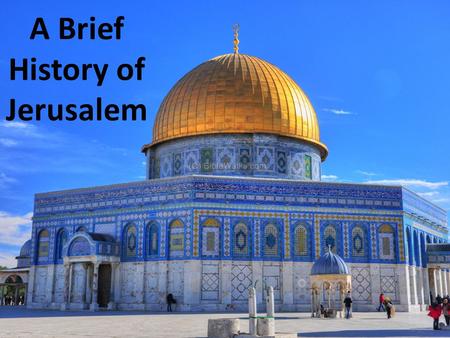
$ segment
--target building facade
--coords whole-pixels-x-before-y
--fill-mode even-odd
[[[32,308],[81,309],[166,310],[166,295],[173,294],[177,302],[176,311],[218,311],[247,309],[248,287],[256,285],[259,306],[264,307],[264,286],[273,286],[278,310],[311,311],[310,275],[312,264],[329,248],[344,259],[350,271],[354,309],[358,311],[375,311],[381,291],[390,297],[401,311],[417,311],[430,302],[429,294],[447,294],[450,290],[450,276],[447,270],[427,267],[426,243],[447,243],[447,214],[441,209],[403,187],[320,182],[322,164],[329,151],[321,142],[316,114],[306,95],[289,76],[268,62],[236,52],[211,59],[185,75],[171,90],[162,103],[155,120],[152,143],[141,148],[147,159],[147,180],[139,182],[36,194],[31,241],[32,265],[30,270],[27,305]]]

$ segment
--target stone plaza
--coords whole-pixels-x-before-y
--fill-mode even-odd
[[[207,319],[216,318],[240,318],[244,331],[248,328],[248,313],[175,313],[169,314],[163,313],[133,312],[93,312],[75,311],[63,312],[52,310],[29,310],[22,307],[0,307],[0,338],[31,337],[57,337],[61,338],[68,337],[156,337],[160,338],[171,337],[207,337]],[[295,332],[301,337],[443,337],[449,337],[449,331],[432,331],[432,320],[424,313],[397,313],[393,319],[387,321],[385,312],[356,312],[351,320],[339,319],[332,320],[311,318],[310,313],[277,313],[276,318],[277,330]]]

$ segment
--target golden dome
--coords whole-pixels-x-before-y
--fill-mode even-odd
[[[326,146],[320,142],[319,127],[316,114],[308,98],[299,86],[285,73],[273,65],[256,57],[235,53],[216,57],[199,65],[179,80],[164,99],[158,111],[154,125],[152,145],[144,145],[144,149],[164,141],[184,137],[208,134],[257,133],[266,133],[286,136],[304,140],[319,147],[322,159],[326,158],[328,152]]]

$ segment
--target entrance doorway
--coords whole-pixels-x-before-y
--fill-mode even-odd
[[[111,264],[102,264],[99,266],[98,279],[98,303],[99,307],[103,308],[107,307],[110,300],[111,284]]]

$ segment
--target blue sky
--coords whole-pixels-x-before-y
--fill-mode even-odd
[[[351,182],[376,182],[390,184],[403,184],[446,209],[450,209],[449,169],[450,81],[450,1],[389,1],[151,1],[79,1],[75,2],[49,1],[4,3],[0,15],[1,49],[0,64],[0,264],[12,265],[21,243],[29,237],[34,193],[39,192],[140,180],[144,177],[144,159],[139,147],[151,140],[153,119],[163,97],[182,75],[200,63],[214,56],[232,52],[232,24],[240,23],[240,52],[260,57],[275,64],[290,75],[308,94],[318,115],[322,140],[331,152],[323,167],[324,180]],[[20,103],[93,103],[98,95],[106,102],[127,103],[146,103],[149,120],[142,122],[61,122],[7,123],[3,120],[9,110],[9,98],[15,98]],[[147,58],[143,81],[122,82],[109,77],[99,89],[94,81],[59,82],[9,81],[9,58],[35,57],[44,64],[58,58],[62,63],[133,63],[140,55]],[[97,22],[112,22],[119,15],[126,16],[122,41],[85,40],[61,41],[57,40],[58,18],[68,16],[85,23],[94,15]],[[45,18],[51,37],[48,41],[27,39],[37,15]]]

